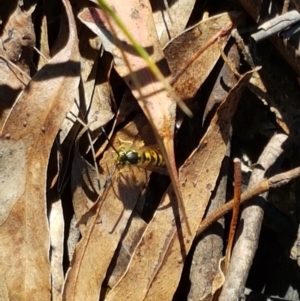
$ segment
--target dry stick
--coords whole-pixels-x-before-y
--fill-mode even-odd
[[[75,140],[75,148],[77,149],[78,153],[79,154],[80,154],[79,149],[79,141],[84,134],[86,132],[87,132],[87,136],[91,147],[91,150],[94,162],[94,168],[95,168],[98,185],[98,189],[101,190],[101,186],[99,172],[98,166],[96,158],[95,150],[93,144],[93,142],[89,131],[89,125],[97,120],[94,120],[90,122],[87,124],[83,122],[80,118],[73,113],[74,112],[69,111],[69,112],[75,119],[75,120],[79,122],[83,127],[79,133],[78,134]],[[59,191],[63,191],[65,186],[67,182],[67,179],[65,182],[64,180],[66,176],[64,173],[63,178],[63,182],[60,188],[59,187]]]
[[[93,155],[94,166],[96,173],[97,180],[98,184],[98,189],[101,190],[101,185],[100,181],[99,172],[98,166],[96,158],[95,151],[93,143],[89,130],[89,124],[90,124],[96,121],[97,120],[92,121],[88,124],[85,124],[78,116],[77,119],[82,126],[83,124],[83,129],[81,130],[76,138],[75,143],[75,145],[78,151],[78,155],[80,153],[79,150],[79,141],[85,132],[87,132],[88,139],[91,147],[92,157]]]
[[[107,140],[106,138],[106,143],[105,141],[95,154],[95,157],[98,158],[104,151],[109,143],[109,141],[112,137],[113,136],[113,132],[117,124],[118,115],[120,110],[118,110],[117,114],[116,112],[116,117],[112,126],[112,128],[109,134],[107,135],[106,131],[105,133],[105,137],[106,135],[109,139]],[[103,129],[105,132],[103,125],[101,128],[101,129],[103,133]]]
[[[234,63],[229,60],[222,48],[222,46],[220,42],[220,39],[218,39],[218,46],[220,53],[221,56],[224,61],[228,66],[232,72],[233,72],[236,77],[237,75],[237,78],[241,78],[242,75],[240,74],[234,65]]]
[[[22,84],[26,86],[28,84],[26,83],[25,83],[20,79],[16,73],[11,67],[12,65],[15,68],[22,74],[30,81],[31,79],[31,77],[15,64],[12,62],[8,60],[2,56],[0,54],[0,58],[7,63],[7,64],[10,68],[10,69],[15,75]]]
[[[239,238],[236,242],[233,250],[230,264],[227,272],[226,277],[219,300],[220,301],[237,300],[244,291],[246,282],[258,246],[264,212],[259,198],[255,197],[252,201],[251,206],[245,206],[241,215],[241,220],[244,222],[239,225]],[[294,170],[289,174],[278,175],[266,182],[266,171],[278,161],[279,156],[283,153],[291,140],[284,134],[274,134],[262,153],[257,163],[257,167],[253,171],[249,182],[248,189],[257,188],[261,186],[265,188],[260,193],[258,190],[256,195],[260,194],[264,197],[267,197],[267,193],[270,187],[275,187],[281,184],[283,184],[297,175],[293,174]],[[297,171],[299,174],[299,168]]]
[[[167,0],[163,0],[166,10],[168,16],[171,24],[175,23],[174,22],[173,19],[171,15],[170,8]]]
[[[266,192],[271,188],[277,188],[284,185],[288,183],[292,180],[300,176],[300,167],[296,168],[283,173],[278,174],[270,178],[263,181],[258,185],[253,188],[246,191],[241,195],[241,204],[242,204],[254,197]],[[234,205],[234,198],[228,202],[215,211],[203,220],[198,228],[197,235],[199,235],[205,231],[211,225],[233,209]]]
[[[234,160],[234,191],[233,208],[233,212],[231,221],[230,226],[228,244],[226,249],[225,262],[225,274],[228,268],[231,256],[232,249],[235,235],[238,222],[239,213],[240,209],[241,197],[241,190],[242,178],[241,167],[241,163],[240,159],[236,158]]]
[[[38,48],[34,47],[34,49],[46,62],[47,64],[49,62],[50,58],[47,58]]]

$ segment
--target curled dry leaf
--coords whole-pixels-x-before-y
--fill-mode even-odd
[[[221,289],[225,281],[225,274],[224,269],[225,271],[224,264],[224,258],[220,259],[219,264],[218,270],[213,281],[212,286],[212,296],[211,300],[214,301],[218,301],[221,291]]]
[[[28,83],[30,79],[30,65],[32,58],[32,51],[35,44],[35,34],[31,18],[32,11],[34,10],[34,6],[28,11],[21,10],[19,3],[5,24],[4,28],[1,28],[0,59],[0,96],[1,100],[0,105],[1,116],[0,121],[0,128],[1,128],[17,96],[24,88]],[[6,3],[6,7],[7,11],[5,13],[5,4],[1,9],[1,14],[8,15],[10,7]]]
[[[63,50],[59,53],[35,75],[17,101],[6,121],[2,130],[0,139],[1,167],[1,203],[0,226],[0,247],[2,272],[5,276],[5,282],[10,300],[50,300],[49,232],[46,211],[46,178],[47,166],[51,148],[65,115],[72,105],[74,92],[78,88],[80,67],[78,56],[78,43],[75,22],[69,2],[63,1],[67,13],[69,29],[69,38]]]
[[[179,174],[182,191],[192,232],[192,238],[188,234],[186,225],[178,222],[178,214],[174,200],[174,194],[171,186],[167,191],[154,217],[146,229],[127,270],[119,282],[106,297],[106,301],[119,300],[171,300],[179,282],[185,257],[190,248],[200,222],[203,216],[215,185],[226,150],[230,132],[230,122],[236,108],[242,92],[252,73],[246,73],[229,93],[228,97],[223,101],[216,113],[206,134],[193,154],[185,163],[180,170]]]

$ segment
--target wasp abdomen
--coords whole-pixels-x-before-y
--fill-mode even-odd
[[[140,154],[141,156],[141,164],[155,166],[165,166],[164,160],[160,152],[159,151],[151,150],[146,150]]]

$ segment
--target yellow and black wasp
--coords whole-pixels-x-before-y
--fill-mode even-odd
[[[120,145],[117,149],[111,142],[112,149],[113,148],[117,155],[116,162],[116,167],[133,166],[140,167],[150,171],[152,171],[163,174],[167,174],[167,170],[165,162],[163,157],[158,147],[156,146],[152,146],[134,147],[132,142],[119,139]]]
[[[123,144],[116,150],[117,154],[117,158],[116,163],[118,166],[133,165],[146,169],[160,173],[166,173],[166,168],[164,159],[158,148],[154,147],[146,146],[142,148],[137,149],[129,147],[127,147]]]

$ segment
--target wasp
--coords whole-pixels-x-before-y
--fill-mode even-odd
[[[117,154],[117,158],[116,162],[117,166],[134,165],[138,167],[141,167],[148,170],[164,174],[168,173],[167,172],[165,162],[163,157],[161,153],[158,148],[154,147],[146,146],[142,148],[138,149],[131,148],[124,145],[122,145],[116,150]]]
[[[152,146],[134,147],[132,142],[128,141],[124,141],[118,138],[120,145],[117,149],[108,137],[103,127],[102,130],[106,138],[117,155],[116,162],[116,167],[135,166],[143,168],[147,170],[156,172],[162,174],[168,174],[165,162],[163,157],[158,147],[156,146]]]

